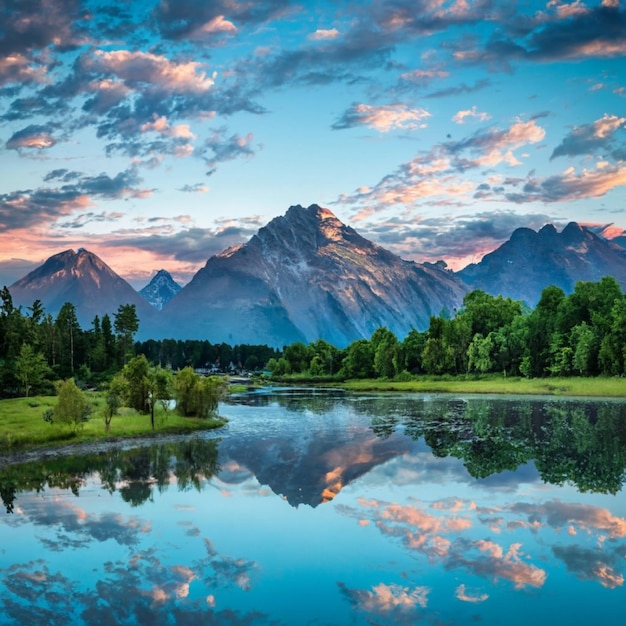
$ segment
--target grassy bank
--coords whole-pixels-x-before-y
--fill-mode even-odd
[[[409,381],[353,380],[333,385],[352,391],[387,391],[433,393],[457,393],[549,395],[600,397],[626,397],[626,378],[548,378],[542,379],[510,378],[489,376],[477,379],[460,377],[418,377]]]
[[[222,426],[224,422],[219,419],[207,420],[181,417],[171,411],[165,412],[161,409],[155,411],[155,430],[152,432],[149,415],[140,415],[136,411],[124,408],[120,410],[120,415],[114,417],[111,423],[109,433],[105,432],[104,422],[100,415],[104,400],[95,393],[89,396],[93,406],[92,417],[75,433],[69,426],[46,423],[42,417],[45,410],[54,408],[57,401],[57,397],[37,397],[0,400],[0,453],[58,445],[104,441],[108,439],[114,439],[190,432],[215,428]]]

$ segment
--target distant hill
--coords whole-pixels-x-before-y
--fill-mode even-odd
[[[135,304],[138,318],[146,320],[150,313],[150,307],[126,281],[118,275],[96,255],[84,249],[76,251],[70,249],[52,256],[45,261],[42,265],[11,285],[9,289],[15,305],[31,306],[36,299],[41,300],[47,313],[55,317],[66,302],[71,302],[75,307],[78,320],[83,328],[89,328],[96,314],[101,317],[107,312],[111,317],[118,309],[121,304]]]
[[[376,328],[384,325],[402,338],[411,328],[426,329],[429,324],[429,316],[460,306],[466,288],[454,274],[439,266],[406,261],[366,239],[337,219],[329,210],[313,205],[307,208],[297,205],[290,208],[285,215],[274,219],[247,242],[211,257],[192,279],[165,307],[159,325],[152,330],[152,337],[209,338],[213,341],[252,343],[264,342],[279,346],[297,341],[312,341],[322,338],[340,347],[360,338],[369,338]]]
[[[166,270],[160,269],[147,285],[139,291],[139,295],[143,297],[147,302],[157,310],[161,310],[169,301],[175,295],[181,290],[181,286],[173,280],[172,276]]]
[[[613,276],[624,289],[626,285],[626,251],[618,245],[599,236],[572,221],[560,233],[551,225],[546,225],[537,232],[527,228],[521,228],[514,231],[509,240],[487,255],[478,263],[470,265],[457,273],[470,289],[481,289],[489,293],[521,300],[534,307],[538,301],[544,288],[549,285],[559,286],[567,293],[571,293],[577,281],[597,281],[608,275]]]

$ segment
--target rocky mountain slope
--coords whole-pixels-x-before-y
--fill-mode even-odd
[[[138,316],[142,319],[148,319],[150,312],[150,307],[131,286],[96,255],[82,248],[76,251],[70,249],[54,255],[48,259],[43,264],[9,287],[14,305],[31,306],[36,299],[41,300],[47,313],[55,317],[65,302],[71,302],[75,307],[78,320],[83,328],[89,328],[96,314],[101,317],[107,312],[111,317],[121,304],[135,304]]]
[[[546,225],[537,232],[528,228],[521,228],[514,231],[510,239],[492,252],[484,256],[479,263],[470,265],[457,273],[471,289],[480,289],[495,295],[499,294],[523,301],[532,307],[536,305],[544,288],[549,285],[559,286],[567,293],[571,293],[577,281],[597,281],[608,275],[615,277],[622,287],[626,289],[626,251],[617,245],[572,222],[559,233],[553,225]]]
[[[322,338],[340,347],[362,337],[369,338],[376,328],[384,325],[402,338],[411,328],[426,329],[431,315],[437,315],[444,309],[452,310],[461,303],[466,288],[454,274],[438,266],[405,261],[362,237],[354,230],[341,222],[328,210],[315,205],[305,208],[298,205],[290,208],[285,215],[274,219],[246,243],[213,256],[194,277],[163,309],[161,322],[149,332],[152,337],[203,338],[230,343],[264,343],[280,346],[296,341],[312,341]]]
[[[174,281],[171,275],[165,270],[161,268],[155,275],[148,284],[139,291],[139,295],[143,297],[147,302],[157,310],[161,310],[169,301],[175,295],[180,291],[182,287]]]

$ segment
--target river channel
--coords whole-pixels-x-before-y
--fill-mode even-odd
[[[8,465],[0,470],[0,625],[108,624],[193,625],[462,625],[475,623],[513,625],[624,623],[626,542],[626,401],[543,397],[355,394],[290,389],[240,394],[219,407],[229,424],[219,431],[148,446]]]

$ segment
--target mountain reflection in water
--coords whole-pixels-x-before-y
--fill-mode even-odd
[[[400,395],[358,395],[287,390],[276,393],[252,393],[234,397],[219,410],[230,422],[219,434],[133,449],[4,466],[0,471],[0,492],[6,513],[0,519],[3,544],[0,548],[0,623],[257,624],[457,624],[480,620],[491,623],[585,624],[596,618],[616,623],[623,615],[626,560],[626,504],[622,490],[626,469],[626,401]]]

